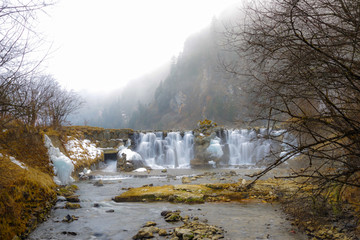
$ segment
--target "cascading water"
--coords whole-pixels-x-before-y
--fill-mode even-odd
[[[229,158],[228,165],[253,165],[268,158],[275,153],[279,152],[280,146],[279,142],[264,137],[269,134],[276,136],[282,134],[283,130],[267,132],[267,129],[264,128],[259,130],[259,134],[253,129],[249,130],[247,129],[243,129],[225,130],[225,141],[228,146],[229,150]]]
[[[158,132],[154,133],[150,132],[148,133],[140,133],[137,139],[137,146],[136,150],[142,157],[144,164],[152,168],[190,168],[190,161],[194,155],[194,137],[192,132],[185,132],[183,137],[180,132],[169,132],[165,138],[163,132]]]
[[[220,164],[233,166],[252,165],[260,165],[264,164],[274,156],[280,157],[290,151],[291,146],[296,146],[296,138],[289,134],[284,130],[271,130],[269,132],[264,128],[257,131],[254,129],[242,129],[224,130],[222,136],[211,139],[210,144],[206,151],[214,158],[221,159]],[[125,147],[119,152],[127,154],[127,160],[141,160],[145,165],[154,169],[169,168],[190,168],[190,162],[194,157],[194,134],[190,131],[183,134],[179,132],[169,132],[165,134],[162,132],[156,132],[140,133],[135,136],[136,148],[134,152]]]

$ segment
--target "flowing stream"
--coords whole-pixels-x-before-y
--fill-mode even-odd
[[[62,208],[66,202],[59,201],[48,220],[40,225],[29,237],[29,239],[93,239],[114,240],[131,239],[147,221],[153,221],[157,223],[159,228],[164,228],[169,230],[182,224],[181,223],[169,224],[159,214],[165,210],[173,211],[178,209],[182,211],[182,215],[197,216],[201,220],[207,220],[209,224],[223,227],[226,232],[225,239],[299,239],[307,239],[305,235],[301,234],[286,221],[277,204],[273,204],[257,202],[247,203],[210,203],[190,205],[184,204],[173,204],[164,202],[150,203],[118,203],[111,201],[113,197],[125,191],[130,187],[139,187],[146,184],[162,185],[175,184],[181,184],[181,177],[199,174],[204,172],[203,170],[183,169],[169,169],[166,174],[154,169],[151,173],[134,173],[124,174],[115,172],[114,161],[109,160],[104,168],[93,173],[94,179],[75,183],[80,189],[75,193],[79,195],[81,208],[72,210]],[[229,170],[225,169],[209,169],[215,174],[193,181],[194,184],[208,182],[220,182]],[[244,178],[244,174],[257,170],[241,169],[235,169],[236,175],[227,178],[226,182],[235,182],[240,178]],[[79,219],[69,223],[61,221],[68,215],[75,215]],[[97,186],[93,184],[101,178],[105,186]]]

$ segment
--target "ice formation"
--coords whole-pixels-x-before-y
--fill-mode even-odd
[[[143,160],[140,154],[127,148],[128,147],[121,146],[119,149],[118,154],[119,158],[121,158],[123,153],[126,154],[126,160]]]
[[[54,176],[54,180],[56,184],[61,185],[65,185],[70,183],[75,180],[70,176],[74,169],[74,166],[70,158],[69,158],[62,153],[59,149],[59,148],[54,147],[52,143],[50,138],[46,135],[45,136],[45,146],[46,146],[48,150],[48,154],[53,165],[54,173],[57,176]]]
[[[221,144],[220,145],[221,139],[217,137],[213,138],[215,139],[211,139],[209,147],[207,148],[207,152],[213,157],[219,158],[223,156],[224,153],[223,152]]]

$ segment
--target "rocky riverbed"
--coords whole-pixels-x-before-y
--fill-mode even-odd
[[[214,239],[220,238],[225,239],[308,239],[305,235],[301,233],[287,220],[285,215],[281,212],[278,204],[264,199],[260,200],[249,199],[242,201],[236,201],[227,202],[223,201],[187,204],[188,203],[154,202],[143,201],[137,202],[118,202],[112,201],[115,197],[136,188],[145,188],[180,185],[188,186],[207,183],[215,186],[225,184],[235,184],[240,179],[247,179],[245,173],[257,172],[257,168],[252,170],[236,169],[230,170],[223,169],[197,170],[185,169],[179,170],[171,169],[166,172],[156,171],[140,173],[129,173],[125,174],[101,171],[93,172],[92,179],[75,183],[79,189],[72,195],[77,195],[79,201],[72,199],[74,204],[79,204],[79,208],[67,208],[70,198],[59,197],[58,202],[49,220],[42,224],[30,235],[29,239],[131,239],[139,234],[144,228],[149,227],[155,239]],[[167,221],[165,213],[179,213],[178,221]],[[157,225],[147,226],[148,222],[153,222]],[[183,183],[185,181],[190,181],[192,185]]]

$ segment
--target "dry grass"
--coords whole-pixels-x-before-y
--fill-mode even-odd
[[[28,166],[28,170],[22,168],[10,161],[8,157],[2,157],[0,160],[0,213],[1,217],[0,222],[0,239],[12,239],[15,235],[24,236],[40,222],[45,218],[45,212],[51,209],[52,203],[56,198],[55,188],[56,186],[53,181],[51,176],[36,169]]]
[[[43,136],[40,129],[31,129],[21,126],[14,126],[0,133],[0,152],[2,155],[0,161],[0,239],[11,239],[15,236],[24,237],[40,222],[45,218],[46,212],[50,210],[53,202],[56,198],[55,185],[52,178],[53,174],[52,167],[49,163],[49,159],[47,154],[47,150],[44,145]],[[25,164],[27,169],[22,168],[10,161],[10,156]]]

